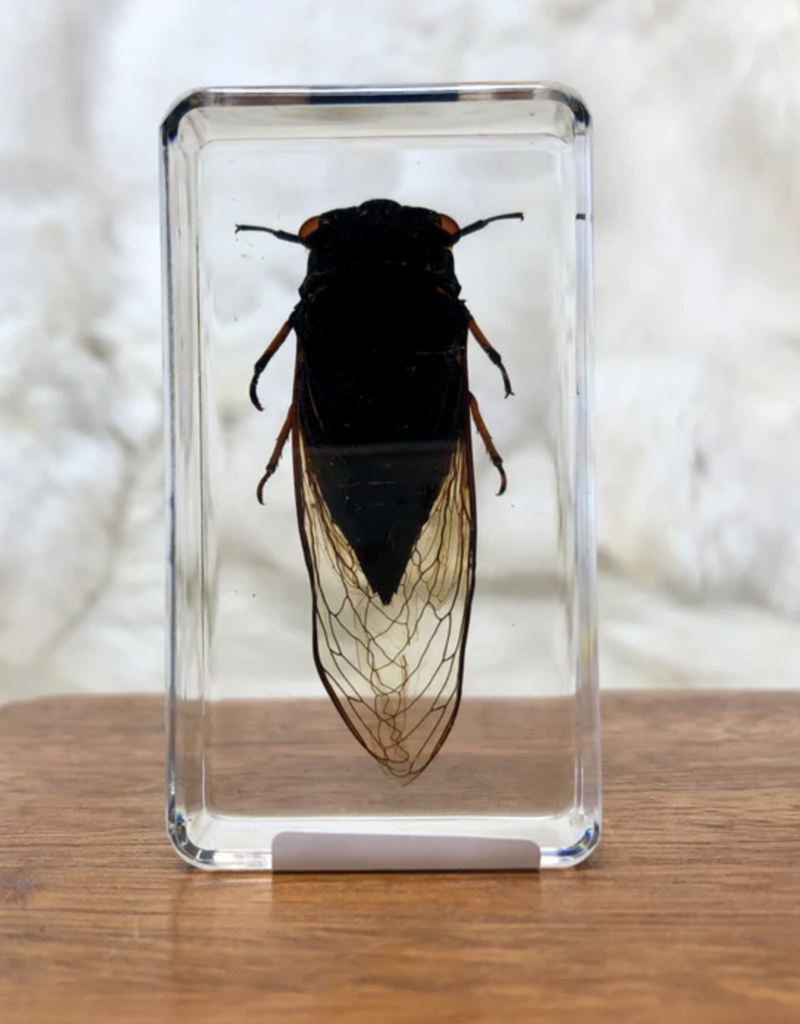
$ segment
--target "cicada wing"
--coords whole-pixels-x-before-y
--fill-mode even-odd
[[[398,588],[387,605],[371,588],[352,547],[334,521],[311,469],[301,430],[294,433],[295,479],[301,536],[312,585],[315,659],[320,677],[344,720],[364,748],[394,777],[409,782],[431,763],[450,731],[458,709],[475,569],[475,508],[469,433],[455,444],[449,468],[430,513],[413,546]]]

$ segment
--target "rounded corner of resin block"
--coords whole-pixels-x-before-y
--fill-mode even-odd
[[[556,855],[554,866],[567,868],[578,866],[589,858],[596,850],[600,842],[602,830],[601,821],[597,818],[590,821],[581,835],[575,842],[566,847],[561,848]]]
[[[180,859],[192,867],[207,870],[213,866],[212,861],[213,855],[212,851],[205,849],[194,842],[189,834],[186,822],[182,814],[168,816],[166,831],[168,838],[173,849]]]
[[[560,84],[552,86],[558,94],[558,101],[570,110],[573,119],[575,134],[587,132],[592,126],[592,116],[585,101],[576,90]]]
[[[171,103],[165,116],[160,126],[161,140],[165,145],[175,140],[178,135],[181,124],[185,117],[195,110],[208,106],[211,102],[209,90],[202,88],[195,88],[181,94]]]

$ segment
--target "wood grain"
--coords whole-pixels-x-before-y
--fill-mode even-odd
[[[596,858],[578,870],[532,876],[517,875],[229,876],[196,873],[177,860],[163,834],[162,704],[151,698],[60,698],[7,707],[0,711],[0,1022],[10,1024],[218,1021],[347,1021],[356,1024],[570,1021],[706,1024],[800,1022],[800,695],[617,695],[604,697],[604,722],[607,832]]]

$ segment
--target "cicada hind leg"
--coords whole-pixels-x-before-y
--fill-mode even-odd
[[[284,448],[292,430],[294,415],[294,403],[290,407],[283,425],[276,441],[273,451],[265,468],[265,472],[258,484],[256,493],[259,503],[263,505],[263,490],[265,485],[277,469],[283,449]]]
[[[249,389],[249,395],[252,403],[259,411],[263,411],[263,407],[257,395],[257,387],[260,377],[273,357],[283,344],[293,328],[292,316],[282,326],[275,337],[255,363]],[[263,505],[263,489],[270,478],[276,471],[281,455],[292,429],[294,414],[294,402],[290,407],[269,460],[265,468],[265,472],[258,484],[256,493],[259,503]]]
[[[502,458],[498,452],[481,414],[477,401],[470,392],[469,398],[470,412],[476,428],[486,448],[488,454],[493,464],[497,469],[500,475],[501,483],[497,496],[503,495],[507,487],[507,479]]]

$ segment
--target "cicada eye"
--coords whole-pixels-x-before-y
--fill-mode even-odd
[[[439,227],[448,234],[455,236],[459,234],[460,230],[459,225],[450,217],[441,213],[439,216]]]
[[[315,216],[306,220],[301,227],[298,233],[298,236],[301,241],[306,242],[317,230],[319,226],[320,218],[319,216]]]

